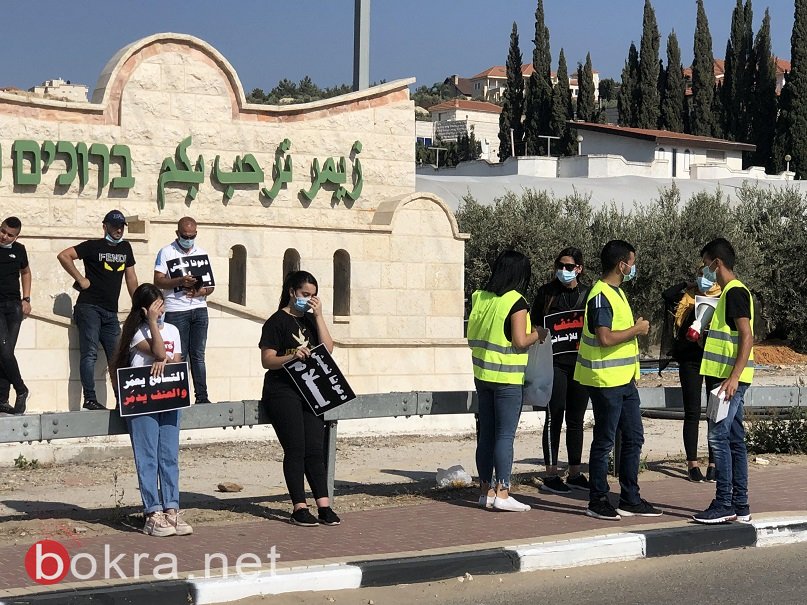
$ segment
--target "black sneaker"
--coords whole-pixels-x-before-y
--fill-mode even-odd
[[[107,408],[102,404],[95,400],[86,400],[83,405],[83,409],[90,410],[107,410]]]
[[[621,502],[616,510],[620,515],[626,516],[636,516],[655,517],[663,515],[662,511],[654,507],[644,499],[640,499],[639,504],[632,505]]]
[[[26,409],[26,404],[30,394],[29,390],[25,388],[25,390],[17,394],[14,407],[14,414],[21,415],[25,413]]]
[[[708,466],[704,481],[712,483],[716,482],[716,471],[714,466]]]
[[[15,413],[14,408],[7,402],[0,402],[0,413],[10,414],[14,414]]]
[[[733,507],[728,507],[720,506],[717,502],[713,500],[709,507],[704,511],[696,514],[692,517],[695,522],[706,524],[718,524],[736,520],[737,516]]]
[[[691,482],[702,482],[706,481],[706,479],[701,471],[700,467],[694,467],[688,469],[688,480]]]
[[[567,494],[571,492],[571,490],[558,475],[553,475],[544,478],[539,488],[541,491],[554,493],[557,494]]]
[[[333,511],[331,507],[318,507],[318,519],[320,523],[325,525],[332,526],[339,525],[341,521],[338,515]]]
[[[291,524],[307,527],[314,527],[319,525],[319,521],[311,513],[308,508],[300,508],[292,513],[289,520]]]
[[[586,511],[586,515],[598,519],[602,520],[617,521],[621,519],[621,518],[617,511],[610,503],[607,499],[590,502]]]
[[[736,515],[736,520],[741,523],[751,523],[752,517],[750,512],[750,508],[747,504],[746,506],[735,506],[734,508]]]
[[[200,397],[195,400],[195,404],[208,404],[212,403],[207,396],[202,396],[204,397]]]
[[[570,488],[583,491],[590,491],[590,485],[588,480],[584,474],[579,473],[576,475],[567,477],[566,483]]]

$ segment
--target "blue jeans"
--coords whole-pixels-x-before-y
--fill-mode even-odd
[[[188,361],[192,376],[196,402],[208,399],[206,380],[205,351],[209,321],[207,307],[202,307],[186,311],[166,312],[165,317],[165,322],[174,325],[179,332],[183,359]]]
[[[744,397],[749,385],[740,384],[730,402],[727,417],[718,423],[708,420],[708,443],[714,455],[716,478],[716,493],[715,500],[720,507],[731,508],[744,508],[748,506],[748,474],[747,451],[745,441],[745,430],[743,424],[743,415]]]
[[[10,386],[13,385],[17,394],[25,391],[26,387],[21,376],[18,363],[14,353],[23,317],[21,301],[17,300],[0,302],[0,402],[9,402]]]
[[[95,385],[95,368],[98,355],[99,341],[104,350],[109,366],[115,354],[120,333],[120,324],[116,313],[95,305],[82,303],[74,306],[74,319],[79,331],[80,365],[80,376],[85,400],[97,400]]]
[[[509,489],[513,460],[513,445],[522,407],[522,385],[492,383],[475,379],[479,407],[478,418],[479,427],[477,440],[476,459],[480,482],[493,485],[494,468],[496,480],[502,488]]]
[[[589,464],[590,480],[590,502],[594,502],[607,498],[609,488],[607,480],[609,456],[614,447],[616,433],[619,429],[622,439],[622,447],[619,467],[620,495],[620,503],[628,505],[640,504],[640,496],[638,484],[638,474],[642,447],[644,442],[643,426],[640,411],[640,400],[635,382],[616,387],[588,387],[595,420]]]
[[[179,410],[134,416],[126,419],[133,450],[140,491],[145,513],[179,508]]]

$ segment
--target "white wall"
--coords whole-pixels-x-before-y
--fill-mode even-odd
[[[582,151],[584,155],[619,155],[632,162],[652,162],[655,158],[656,143],[651,141],[607,134],[593,131],[580,130],[578,134],[583,136]]]

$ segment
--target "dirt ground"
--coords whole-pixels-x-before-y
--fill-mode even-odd
[[[101,462],[79,462],[23,468],[6,466],[0,472],[0,545],[22,543],[65,534],[91,536],[138,530],[143,525],[132,455],[121,449],[117,455]],[[399,436],[343,439],[338,440],[335,507],[339,512],[396,506],[475,495],[475,488],[438,489],[435,482],[436,460],[445,468],[459,464],[475,475],[473,434],[447,437]],[[289,506],[282,476],[282,450],[276,442],[233,442],[182,448],[181,455],[182,504],[188,520],[195,525],[253,521],[259,518],[287,518]],[[685,473],[680,441],[680,421],[646,420],[646,464],[641,481],[654,481],[676,472]],[[514,492],[535,493],[538,476],[543,475],[539,433],[521,432],[516,441]],[[765,456],[770,465],[807,464],[807,456],[770,456]],[[241,493],[221,493],[216,486],[225,480],[243,485]],[[592,435],[588,429],[584,446],[586,452]]]

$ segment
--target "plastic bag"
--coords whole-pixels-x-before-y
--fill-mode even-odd
[[[468,487],[472,485],[472,478],[468,472],[460,465],[454,465],[447,469],[438,468],[436,475],[436,480],[438,488],[459,487]]]
[[[525,381],[523,387],[523,405],[545,408],[548,404],[552,393],[554,372],[553,367],[553,356],[551,338],[550,333],[543,343],[535,342],[528,350],[528,360],[525,372]]]

